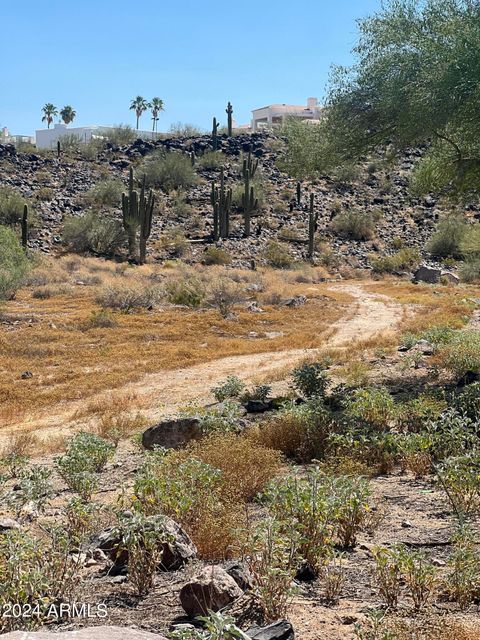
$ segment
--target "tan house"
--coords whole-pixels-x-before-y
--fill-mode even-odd
[[[318,98],[311,97],[307,99],[307,106],[301,105],[275,104],[253,110],[252,113],[252,122],[251,127],[253,131],[258,131],[265,127],[282,124],[286,118],[293,117],[311,121],[319,121],[321,117],[323,109],[318,103]]]

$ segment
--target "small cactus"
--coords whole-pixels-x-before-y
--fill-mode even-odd
[[[22,245],[25,249],[27,248],[28,240],[28,206],[29,205],[25,204],[23,210],[23,214],[21,222],[22,240]]]
[[[301,202],[301,183],[298,181],[296,185],[296,191],[297,205],[300,206]]]
[[[196,159],[195,153],[196,152],[192,151],[190,153],[190,158],[192,167],[196,166],[195,165]]]
[[[218,129],[219,125],[215,117],[213,118],[212,131],[212,147],[213,151],[217,151],[218,149]]]
[[[61,144],[59,139],[57,142],[57,158],[60,158],[61,152]]]
[[[229,101],[226,110],[227,115],[228,119],[227,123],[228,131],[228,136],[231,137],[233,132],[233,117],[232,119],[233,113],[233,108],[230,102]]]
[[[314,250],[314,244],[316,228],[317,228],[318,214],[314,212],[314,195],[312,192],[310,195],[309,213],[308,234],[308,254],[309,258],[313,258]]]
[[[258,199],[255,198],[254,187],[250,183],[250,173],[247,168],[244,175],[244,193],[242,196],[242,204],[244,215],[244,236],[249,238],[251,230],[251,214],[258,209]]]

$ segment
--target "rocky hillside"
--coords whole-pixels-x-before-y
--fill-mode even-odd
[[[371,255],[388,254],[405,245],[422,249],[442,212],[434,197],[412,198],[408,190],[408,176],[421,151],[412,150],[392,169],[385,169],[382,161],[370,165],[348,185],[324,176],[313,183],[305,181],[301,186],[301,204],[296,202],[296,181],[278,169],[278,161],[284,152],[284,144],[281,139],[265,134],[246,134],[230,138],[225,135],[219,138],[219,148],[224,155],[225,178],[230,186],[241,185],[240,157],[250,149],[259,161],[259,172],[264,194],[262,207],[253,220],[252,236],[247,239],[242,237],[242,216],[240,206],[232,211],[232,233],[230,239],[218,242],[237,266],[247,266],[252,259],[262,263],[266,244],[272,240],[280,241],[294,259],[305,259],[307,250],[308,194],[313,191],[318,213],[317,248],[317,262],[331,265],[339,261],[353,267],[369,267]],[[151,142],[138,140],[129,146],[119,147],[110,144],[93,159],[87,160],[78,153],[61,155],[51,154],[19,153],[13,146],[0,146],[0,186],[11,186],[30,201],[37,221],[30,238],[30,247],[47,253],[56,251],[61,247],[63,222],[66,216],[80,216],[87,206],[83,197],[91,187],[108,177],[120,179],[126,184],[130,165],[139,166],[146,155],[156,149],[194,153],[200,160],[195,169],[198,176],[198,182],[183,194],[159,192],[158,205],[148,251],[156,259],[174,258],[176,249],[158,241],[168,228],[181,228],[190,244],[186,260],[194,262],[202,260],[205,249],[211,242],[212,226],[212,208],[210,202],[211,180],[219,180],[220,169],[202,167],[201,156],[212,147],[210,136],[193,138],[172,138]],[[341,235],[331,224],[336,218],[350,212],[371,214],[375,222],[373,233],[367,240],[357,240]],[[120,217],[120,206],[110,212]],[[480,215],[480,211],[471,207],[472,215]]]

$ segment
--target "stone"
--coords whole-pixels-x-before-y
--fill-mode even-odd
[[[296,307],[302,306],[302,305],[306,304],[307,300],[307,297],[303,295],[298,295],[291,298],[282,301],[281,306]]]
[[[253,640],[294,640],[295,637],[294,630],[290,622],[286,620],[280,620],[263,627],[253,627],[247,630],[247,635]]]
[[[420,351],[422,354],[427,355],[431,355],[434,353],[434,349],[433,345],[426,340],[424,339],[420,339],[415,345],[415,350]]]
[[[168,448],[179,448],[192,440],[200,439],[201,435],[200,423],[198,418],[192,417],[165,420],[147,429],[142,436],[142,446],[147,449],[152,449],[156,446]]]
[[[272,409],[272,404],[270,400],[265,401],[257,400],[248,400],[245,406],[247,413],[263,413]]]
[[[460,280],[460,278],[456,275],[450,272],[446,271],[442,271],[441,274],[441,279],[443,280],[447,280],[452,284],[459,284]]]
[[[413,274],[413,282],[424,282],[428,283],[433,284],[440,282],[442,271],[439,269],[432,268],[425,265],[421,265]]]
[[[241,589],[234,580],[224,569],[219,566],[210,565],[206,567],[198,574],[183,586],[179,595],[182,607],[189,617],[195,617],[199,615],[207,615],[209,610],[216,612],[220,610],[244,594]]]
[[[243,563],[239,561],[229,561],[225,567],[226,572],[234,579],[237,584],[243,591],[247,591],[253,588],[253,577],[250,571],[247,566]]]
[[[11,518],[6,517],[2,517],[1,519],[0,517],[0,533],[8,531],[14,529],[20,529],[21,527],[19,523],[15,520]]]
[[[85,628],[62,632],[40,631],[35,632],[31,631],[16,631],[4,634],[1,640],[166,640],[164,636],[158,634],[136,629],[126,627],[110,626],[94,626]]]
[[[197,550],[191,539],[179,524],[169,517],[160,515],[161,516],[152,516],[148,519],[154,527],[160,525],[168,540],[162,544],[162,557],[158,570],[169,571],[177,570],[196,557]],[[107,555],[113,563],[113,567],[109,571],[110,575],[118,575],[123,573],[128,564],[128,550],[120,549],[121,539],[117,529],[108,528],[97,537],[92,546],[95,550],[99,549]]]

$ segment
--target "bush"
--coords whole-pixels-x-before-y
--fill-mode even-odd
[[[112,144],[118,146],[124,146],[130,144],[138,137],[136,131],[129,125],[120,124],[108,130],[101,131],[102,138],[105,139]]]
[[[120,180],[114,179],[107,179],[98,183],[88,190],[85,195],[85,201],[91,205],[102,205],[114,207],[118,207],[121,203],[122,193],[125,189],[123,184]]]
[[[203,133],[201,129],[195,125],[188,123],[176,122],[178,123],[173,123],[170,127],[170,132],[173,136],[178,137],[197,137],[203,135]]]
[[[197,308],[201,306],[205,299],[206,293],[203,283],[195,277],[179,276],[168,280],[165,288],[168,302],[175,305],[179,305]]]
[[[227,278],[219,278],[210,285],[207,300],[208,306],[218,310],[223,318],[228,318],[232,312],[234,305],[240,303],[244,297],[243,291],[238,285]]]
[[[125,240],[125,234],[122,224],[117,220],[90,211],[79,217],[70,217],[65,222],[63,232],[63,240],[73,251],[78,252],[92,251],[97,253],[106,254],[112,254],[122,246]]]
[[[460,247],[463,239],[468,229],[468,227],[463,216],[457,215],[449,215],[438,224],[437,229],[425,247],[433,256],[442,258],[450,256],[456,258],[461,258],[461,251]]]
[[[375,225],[379,218],[370,213],[366,213],[353,211],[347,211],[336,216],[331,225],[333,230],[339,235],[358,240],[368,240],[373,238],[375,234]]]
[[[145,173],[147,186],[158,187],[167,193],[173,190],[186,189],[196,183],[196,177],[189,156],[176,152],[166,152],[162,150],[158,150],[153,152],[146,157],[141,169]]]
[[[212,247],[208,247],[204,254],[203,262],[207,265],[226,265],[231,263],[232,259],[230,254],[224,250],[216,247],[210,246]]]
[[[16,490],[10,495],[8,501],[18,517],[21,515],[22,508],[27,505],[31,505],[37,512],[42,512],[53,494],[53,488],[50,480],[52,472],[47,467],[37,465],[27,469],[24,469],[20,472]]]
[[[236,376],[232,375],[227,377],[226,381],[218,386],[211,389],[211,391],[215,398],[218,402],[222,402],[227,399],[238,398],[245,389],[245,384]]]
[[[325,464],[332,466],[334,462],[339,462],[341,467],[344,460],[348,460],[350,464],[355,463],[363,465],[371,470],[372,475],[391,472],[398,457],[398,437],[393,433],[365,429],[365,425],[358,428],[350,428],[341,432],[337,431],[331,433],[326,444],[327,448],[327,459]]]
[[[445,585],[447,593],[452,599],[458,603],[461,610],[465,610],[471,604],[477,600],[480,593],[480,559],[476,550],[476,540],[473,531],[468,527],[462,526],[454,537],[455,546],[448,562],[449,572],[445,581]]]
[[[22,196],[13,189],[9,187],[0,187],[0,225],[16,225],[21,221],[23,213],[24,205],[28,202]]]
[[[273,267],[283,269],[289,269],[293,264],[294,260],[290,253],[281,244],[271,240],[267,245],[264,254],[265,259],[268,264]]]
[[[459,265],[459,276],[462,281],[467,283],[471,283],[480,281],[480,260],[471,258]]]
[[[147,287],[141,284],[133,285],[109,285],[104,287],[99,293],[96,298],[96,302],[104,308],[109,308],[127,312],[136,309],[144,308],[148,309],[154,306],[157,302],[160,294],[158,288],[154,286]]]
[[[219,151],[206,151],[202,156],[197,159],[197,164],[200,168],[207,169],[215,169],[219,168],[223,165],[225,161],[225,157],[223,153]]]
[[[29,262],[23,250],[14,233],[10,230],[4,227],[0,226],[0,301],[12,298],[20,286],[29,269]]]
[[[465,517],[477,515],[480,511],[480,456],[477,451],[469,454],[452,457],[447,459],[443,463],[438,469],[438,476],[440,483],[452,505],[456,514],[461,520]]]
[[[173,256],[180,257],[184,255],[189,250],[190,245],[186,237],[185,233],[181,227],[174,227],[166,230],[162,236],[160,242],[160,246],[165,250],[170,252]]]
[[[403,248],[392,255],[375,258],[371,259],[373,271],[379,273],[393,273],[406,270],[411,270],[417,267],[421,260],[420,252],[415,248]]]
[[[440,365],[460,378],[468,372],[480,372],[480,333],[473,331],[458,331],[453,334],[449,342],[438,352],[438,357]]]
[[[368,388],[355,390],[352,395],[347,401],[345,412],[346,417],[362,423],[367,426],[377,429],[386,429],[395,416],[395,404],[393,399],[387,390],[380,388]]]
[[[328,376],[325,367],[322,363],[314,363],[312,364],[304,364],[294,369],[292,373],[293,384],[295,388],[307,398],[316,397],[324,397],[328,382]]]

